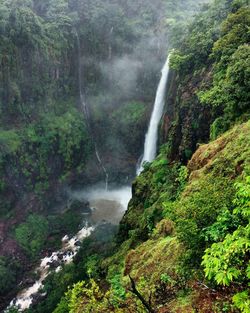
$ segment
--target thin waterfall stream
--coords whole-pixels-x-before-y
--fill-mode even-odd
[[[81,48],[79,36],[77,30],[76,31],[77,46],[78,56],[78,75],[79,93],[81,106],[85,117],[88,128],[90,128],[89,121],[89,114],[87,105],[85,100],[84,95],[82,88],[82,74],[81,57]]]
[[[108,190],[109,176],[109,175],[104,165],[103,164],[98,151],[96,143],[95,144],[95,153],[98,161],[105,175],[105,189]]]
[[[79,36],[77,30],[76,31],[77,46],[78,54],[78,69],[79,67],[78,73],[79,91],[80,101],[83,112],[85,118],[89,133],[91,137],[94,144],[95,153],[97,161],[105,176],[105,184],[106,190],[108,190],[109,176],[108,172],[102,161],[93,132],[91,131],[90,116],[87,104],[85,100],[84,91],[83,93],[82,84],[82,75],[81,54],[81,48]]]
[[[153,110],[150,121],[148,130],[145,139],[144,147],[144,151],[142,159],[137,169],[137,176],[141,173],[143,169],[143,162],[151,162],[155,159],[157,150],[158,132],[158,127],[162,116],[165,103],[166,90],[169,73],[169,63],[170,55],[169,55],[163,67],[162,71],[162,75],[157,89],[155,101]]]

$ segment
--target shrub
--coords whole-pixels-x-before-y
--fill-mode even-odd
[[[249,238],[250,230],[250,176],[247,176],[243,182],[236,184],[237,193],[234,202],[235,208],[232,214],[240,217],[237,227],[233,232],[226,233],[223,240],[214,244],[205,251],[202,264],[205,269],[205,275],[210,280],[214,280],[219,285],[229,286],[235,283],[239,283],[243,286],[248,286],[250,279],[250,268],[248,256],[250,251],[250,236]],[[245,313],[249,312],[249,307],[250,299],[247,290],[234,296],[233,300],[237,308],[238,308]]]

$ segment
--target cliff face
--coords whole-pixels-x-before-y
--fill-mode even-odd
[[[170,61],[173,71],[168,88],[169,92],[166,101],[165,115],[163,119],[161,131],[162,137],[160,142],[169,145],[169,159],[187,163],[199,144],[206,142],[210,139],[214,139],[234,125],[236,121],[247,121],[249,117],[249,86],[248,65],[243,63],[249,63],[249,36],[247,30],[249,26],[249,8],[246,1],[221,1],[220,3],[215,1],[208,10],[199,15],[189,27],[185,38],[179,41],[172,53]]]
[[[181,74],[172,73],[168,88],[168,92],[166,100],[165,111],[162,121],[160,132],[161,136],[160,141],[161,144],[167,143],[169,146],[169,159],[172,161],[180,161],[185,164],[190,158],[196,149],[198,144],[204,143],[209,140],[210,130],[210,126],[213,120],[210,106],[203,106],[198,98],[197,93],[204,84],[208,84],[211,80],[211,73],[209,68],[204,68],[202,71],[195,74],[182,76]]]

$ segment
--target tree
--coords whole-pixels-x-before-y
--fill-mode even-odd
[[[211,134],[213,135],[213,139],[227,129],[235,120],[240,118],[246,114],[250,113],[249,105],[250,97],[249,93],[250,83],[250,74],[249,70],[250,66],[250,48],[248,44],[250,39],[249,31],[250,21],[250,11],[248,7],[243,7],[236,12],[229,15],[222,25],[222,35],[220,39],[215,42],[211,56],[215,61],[213,73],[213,80],[211,88],[207,90],[198,93],[200,100],[203,104],[212,105],[214,114],[217,118],[211,128]],[[223,114],[223,116],[218,117],[218,112]]]

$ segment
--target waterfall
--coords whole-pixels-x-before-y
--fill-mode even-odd
[[[76,35],[77,43],[78,57],[78,61],[79,67],[78,74],[79,92],[81,107],[83,111],[88,129],[90,135],[94,144],[94,146],[96,158],[105,176],[105,180],[106,190],[108,190],[108,186],[109,176],[107,171],[103,163],[98,150],[97,144],[94,137],[93,133],[91,131],[90,119],[90,115],[88,109],[88,107],[85,100],[84,93],[82,87],[82,75],[81,56],[81,49],[79,36],[77,30],[75,31]]]
[[[166,87],[168,78],[169,68],[169,59],[170,55],[169,55],[166,62],[163,67],[161,79],[158,86],[155,101],[153,110],[150,121],[148,130],[145,139],[144,147],[144,151],[142,159],[137,169],[137,174],[139,175],[143,169],[143,162],[149,162],[153,161],[156,155],[157,148],[158,132],[158,127],[162,116],[165,103]]]
[[[95,151],[96,157],[105,175],[105,181],[106,191],[108,190],[108,186],[109,176],[107,171],[103,164],[101,159],[97,148],[96,143],[95,144]]]

